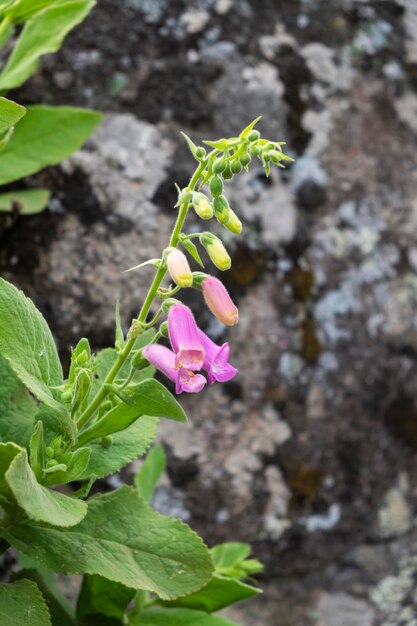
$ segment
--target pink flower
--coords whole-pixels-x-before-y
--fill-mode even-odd
[[[175,361],[175,365],[190,370],[198,371],[202,368],[205,356],[205,353],[198,336],[198,328],[191,310],[183,304],[179,303],[174,305],[169,309],[168,318],[168,333],[172,348],[176,355]]]
[[[214,277],[209,276],[201,282],[204,297],[207,305],[217,319],[226,325],[235,325],[238,321],[238,310],[237,308],[231,299],[226,289],[221,281]]]
[[[184,391],[190,393],[197,393],[202,390],[206,383],[206,379],[202,375],[194,373],[182,367],[176,367],[176,355],[170,349],[158,344],[152,344],[147,346],[143,349],[142,354],[148,361],[175,383],[176,387],[176,393],[179,394]]]
[[[230,354],[230,347],[228,343],[225,343],[221,346],[218,345],[209,338],[204,332],[199,329],[199,338],[205,351],[205,358],[203,367],[208,373],[208,378],[210,385],[217,381],[218,382],[226,382],[234,378],[239,371],[228,362]]]

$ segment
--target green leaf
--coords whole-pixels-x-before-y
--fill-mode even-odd
[[[44,441],[43,422],[39,420],[36,424],[34,431],[31,438],[29,447],[30,451],[30,463],[34,473],[38,481],[42,479],[42,473],[44,466],[45,461],[44,456],[45,448]]]
[[[88,14],[95,4],[94,0],[73,0],[65,3],[55,4],[34,15],[32,19],[26,23],[10,56],[0,75],[0,90],[8,90],[20,86],[34,71],[38,65],[41,56],[58,50],[68,32],[83,20]]]
[[[3,97],[0,97],[0,135],[7,131],[18,122],[25,115],[26,111],[24,107],[14,102]]]
[[[122,348],[124,341],[124,335],[122,327],[120,312],[120,307],[119,300],[116,300],[115,309],[115,346],[116,350],[120,350]]]
[[[17,0],[10,5],[4,12],[5,15],[9,15],[13,22],[17,23],[26,21],[35,14],[52,5],[65,4],[72,0]]]
[[[11,212],[15,210],[21,215],[34,215],[44,210],[48,204],[50,197],[50,191],[43,189],[32,189],[34,190],[14,191],[0,194],[0,212]]]
[[[27,114],[17,126],[11,139],[0,155],[0,185],[12,182],[26,176],[34,173],[47,166],[56,164],[81,147],[100,122],[102,116],[98,112],[70,107],[56,107],[35,105],[27,108]]]
[[[175,421],[186,422],[187,418],[181,406],[164,386],[154,379],[147,379],[139,383],[131,386],[122,391],[113,388],[117,394],[123,401],[116,406],[96,422],[81,432],[78,438],[79,445],[83,445],[92,441],[124,430],[140,417],[146,415],[157,417],[164,417]]]
[[[5,479],[5,475],[10,466],[13,459],[20,453],[22,449],[18,446],[12,443],[0,443],[0,492],[3,494],[8,495],[12,494]]]
[[[91,454],[91,449],[86,447],[82,448],[79,448],[73,452],[70,461],[68,462],[66,470],[62,471],[58,471],[51,474],[46,475],[43,481],[44,485],[56,485],[65,483],[69,483],[77,479],[84,474],[88,466]]]
[[[197,248],[193,242],[185,235],[181,234],[179,238],[181,244],[189,253],[200,266],[204,268],[204,265],[202,261]]]
[[[2,529],[1,533],[14,547],[58,572],[96,574],[135,589],[141,589],[155,593],[163,599],[173,599],[201,588],[211,577],[213,570],[208,551],[199,537],[185,523],[160,515],[148,507],[132,488],[124,487],[113,492],[90,499],[87,515],[76,527],[63,529],[34,524],[17,524],[8,530]]]
[[[63,527],[77,525],[87,513],[87,506],[85,502],[79,501],[45,487],[39,484],[29,464],[26,450],[21,450],[14,458],[6,472],[5,479],[8,486],[20,507],[24,510],[30,519],[36,522],[43,522]]]
[[[24,625],[37,626],[51,626],[50,615],[41,593],[34,582],[27,580],[23,580],[12,583],[0,583],[0,623],[9,626],[20,626]]]
[[[156,486],[165,470],[166,462],[166,457],[162,446],[158,445],[150,451],[135,477],[134,482],[136,490],[145,502],[150,503]]]
[[[251,551],[251,547],[249,544],[237,542],[228,542],[214,546],[210,551],[216,570],[220,570],[225,568],[234,567],[237,563],[249,558]]]
[[[0,441],[9,442],[14,442],[23,447],[28,447],[35,423],[35,414],[37,410],[37,405],[15,374],[6,360],[0,356]]]
[[[261,590],[234,579],[218,575],[214,575],[210,582],[202,589],[194,593],[171,602],[164,603],[164,606],[171,607],[186,608],[204,611],[208,613],[213,613],[221,610],[235,603],[252,597],[261,593]]]
[[[125,612],[130,602],[136,594],[136,591],[121,584],[106,579],[100,576],[94,575],[86,575],[84,577],[77,604],[77,616],[80,617],[97,614],[118,618],[122,620]]]
[[[237,626],[235,623],[220,617],[213,615],[209,615],[203,612],[185,609],[150,609],[130,619],[129,626]]]
[[[14,372],[26,387],[39,399],[55,410],[63,414],[67,413],[65,407],[54,399],[49,387],[62,385],[63,381],[62,369],[53,338],[47,323],[32,301],[10,283],[0,278],[0,353],[9,363]]]
[[[123,431],[117,433],[112,436],[112,443],[109,447],[105,446],[100,442],[94,442],[90,444],[91,450],[91,456],[87,470],[84,473],[79,479],[87,479],[93,475],[97,478],[101,478],[119,470],[130,462],[144,454],[155,438],[159,419],[149,416],[142,416],[139,420],[135,421],[130,427]]]

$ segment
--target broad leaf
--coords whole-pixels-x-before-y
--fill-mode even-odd
[[[73,526],[79,523],[87,513],[87,504],[47,488],[39,484],[29,464],[26,450],[22,450],[13,458],[5,475],[5,481],[20,507],[24,510],[30,519],[36,522],[44,522],[55,526],[66,527]]]
[[[130,619],[129,626],[237,626],[235,623],[220,617],[213,615],[209,615],[203,612],[185,609],[150,609]]]
[[[7,496],[12,494],[7,483],[5,479],[5,475],[10,466],[12,461],[22,450],[20,447],[12,443],[0,443],[0,491],[3,495],[5,494]]]
[[[158,424],[158,418],[147,416],[142,416],[127,429],[112,435],[112,442],[110,446],[106,446],[99,442],[94,442],[89,445],[92,451],[88,467],[84,473],[79,479],[87,479],[94,475],[97,478],[101,478],[119,470],[130,462],[143,455],[147,450],[155,438]]]
[[[16,124],[26,113],[26,109],[22,106],[14,102],[3,97],[0,97],[0,135]]]
[[[150,451],[136,476],[134,481],[136,489],[145,502],[150,503],[156,486],[165,470],[166,462],[165,453],[161,445],[155,447]]]
[[[128,387],[122,392],[117,392],[123,400],[101,418],[83,431],[78,440],[81,445],[126,429],[138,418],[145,415],[157,417],[163,417],[177,421],[186,422],[187,418],[181,406],[168,390],[159,382],[153,379],[147,379],[139,383]]]
[[[219,611],[235,603],[252,597],[261,593],[261,590],[234,579],[225,577],[218,575],[214,575],[210,582],[203,588],[197,592],[168,603],[164,603],[165,606],[194,609],[212,613]]]
[[[54,400],[50,387],[58,386],[63,383],[62,369],[53,338],[46,321],[30,299],[26,298],[24,294],[7,281],[0,279],[0,353],[9,363],[14,372],[26,387],[39,399],[62,414],[66,412],[64,406]]]
[[[0,441],[7,442],[14,442],[23,447],[28,446],[35,423],[35,414],[37,410],[37,405],[15,374],[6,360],[0,356]]]
[[[11,584],[7,583],[0,583],[0,623],[9,626],[20,626],[24,625],[37,626],[51,626],[50,615],[41,593],[34,582],[27,580],[21,580]]]
[[[91,454],[91,449],[87,447],[79,448],[73,452],[70,460],[67,465],[67,469],[64,471],[57,471],[49,474],[44,478],[43,483],[46,485],[56,485],[71,482],[77,480],[84,474],[88,467]]]
[[[68,32],[85,18],[94,6],[94,0],[73,0],[66,3],[55,4],[34,15],[32,19],[26,23],[10,56],[0,75],[0,90],[8,90],[19,86],[31,75],[38,65],[41,56],[58,50]]]
[[[0,194],[0,212],[11,212],[15,210],[19,215],[31,215],[36,214],[44,210],[48,204],[50,197],[50,192],[43,189],[32,189],[34,190],[29,190],[9,192]]]
[[[63,529],[35,524],[19,524],[8,530],[1,529],[2,535],[16,548],[58,572],[96,574],[133,588],[153,592],[163,599],[171,599],[195,591],[205,585],[211,577],[213,570],[208,551],[199,537],[184,523],[152,511],[130,487],[124,487],[116,491],[90,499],[86,517],[76,527]]]
[[[17,23],[26,21],[35,14],[48,7],[51,5],[67,4],[70,0],[17,0],[17,2],[13,2],[4,12],[4,14],[9,16],[15,24]]]
[[[27,108],[27,114],[16,127],[13,136],[0,155],[0,185],[15,181],[23,177],[34,173],[47,166],[56,164],[81,147],[101,120],[101,114],[93,111],[79,109],[71,107],[53,107],[36,105]]]
[[[80,617],[97,614],[118,618],[122,620],[125,612],[130,602],[136,594],[136,591],[121,584],[106,579],[100,576],[85,575],[84,577],[80,593],[77,604],[77,615]]]

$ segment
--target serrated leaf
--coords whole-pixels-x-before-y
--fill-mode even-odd
[[[11,212],[15,210],[21,215],[34,215],[44,210],[48,204],[50,197],[50,191],[43,189],[35,189],[33,190],[28,190],[9,192],[0,194],[0,213],[5,212]]]
[[[94,0],[73,0],[65,3],[54,4],[36,14],[26,23],[8,60],[0,75],[0,90],[8,90],[19,86],[31,75],[38,65],[41,56],[58,50],[68,32],[85,18],[94,6]]]
[[[51,626],[50,615],[47,607],[40,591],[34,582],[27,580],[22,580],[12,583],[0,583],[0,623],[9,626],[21,626],[25,624],[32,626]]]
[[[83,518],[87,511],[87,503],[72,499],[65,495],[44,487],[37,482],[36,477],[29,464],[26,450],[21,450],[14,458],[6,472],[5,479],[8,486],[18,504],[26,513],[30,519],[36,522],[42,522],[64,527],[78,524]]]
[[[51,332],[47,323],[32,301],[10,283],[0,278],[0,354],[6,359],[16,375],[27,388],[40,400],[62,415],[66,415],[66,408],[54,399],[50,387],[60,386],[63,382],[62,368]],[[72,427],[68,420],[68,428]]]
[[[164,606],[176,608],[186,608],[203,611],[207,613],[214,613],[242,600],[248,599],[261,593],[261,590],[232,578],[221,576],[215,574],[208,584],[200,590],[190,595],[179,598],[175,601],[164,603]]]
[[[36,105],[27,108],[27,114],[16,127],[11,139],[0,155],[0,185],[12,182],[26,176],[34,173],[47,166],[56,164],[80,148],[97,126],[101,119],[101,114],[93,111],[80,109],[72,107],[55,107]]]
[[[203,612],[185,609],[149,609],[136,616],[132,617],[129,622],[129,626],[237,626],[235,623],[218,616],[208,614]]]
[[[7,442],[13,442],[23,447],[28,447],[35,423],[35,415],[37,411],[37,405],[33,398],[29,395],[21,382],[15,374],[6,360],[0,356],[0,441]]]
[[[26,108],[4,97],[0,97],[0,135],[9,130],[13,126],[18,123],[21,118],[26,114]]]
[[[10,529],[0,531],[14,547],[48,566],[52,570],[65,573],[96,574],[135,589],[141,589],[155,593],[163,599],[173,599],[185,593],[191,593],[206,584],[211,577],[213,570],[209,554],[201,539],[182,522],[163,516],[149,508],[132,488],[124,487],[113,492],[90,499],[87,516],[75,527],[63,529],[35,524],[19,524]]]
[[[146,503],[150,503],[155,489],[165,469],[166,463],[166,457],[162,446],[158,445],[153,448],[148,454],[145,460],[134,479],[134,484],[137,491]]]
[[[112,435],[112,442],[110,446],[106,448],[101,442],[93,442],[90,444],[91,450],[91,455],[88,467],[84,473],[79,479],[87,479],[94,475],[97,478],[102,478],[119,470],[130,462],[143,455],[147,450],[155,438],[159,421],[156,417],[143,416],[125,430]]]
[[[77,616],[82,617],[95,614],[118,618],[122,620],[125,612],[130,602],[136,594],[135,590],[97,575],[85,575],[83,581],[77,603]]]

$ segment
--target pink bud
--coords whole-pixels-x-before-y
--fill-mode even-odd
[[[180,287],[190,287],[193,282],[193,276],[186,256],[178,249],[175,249],[168,253],[167,262],[168,270],[173,281]]]
[[[202,288],[204,297],[207,305],[217,319],[227,326],[235,325],[238,321],[238,310],[237,308],[231,299],[226,289],[221,281],[214,277],[209,276],[202,281]]]

